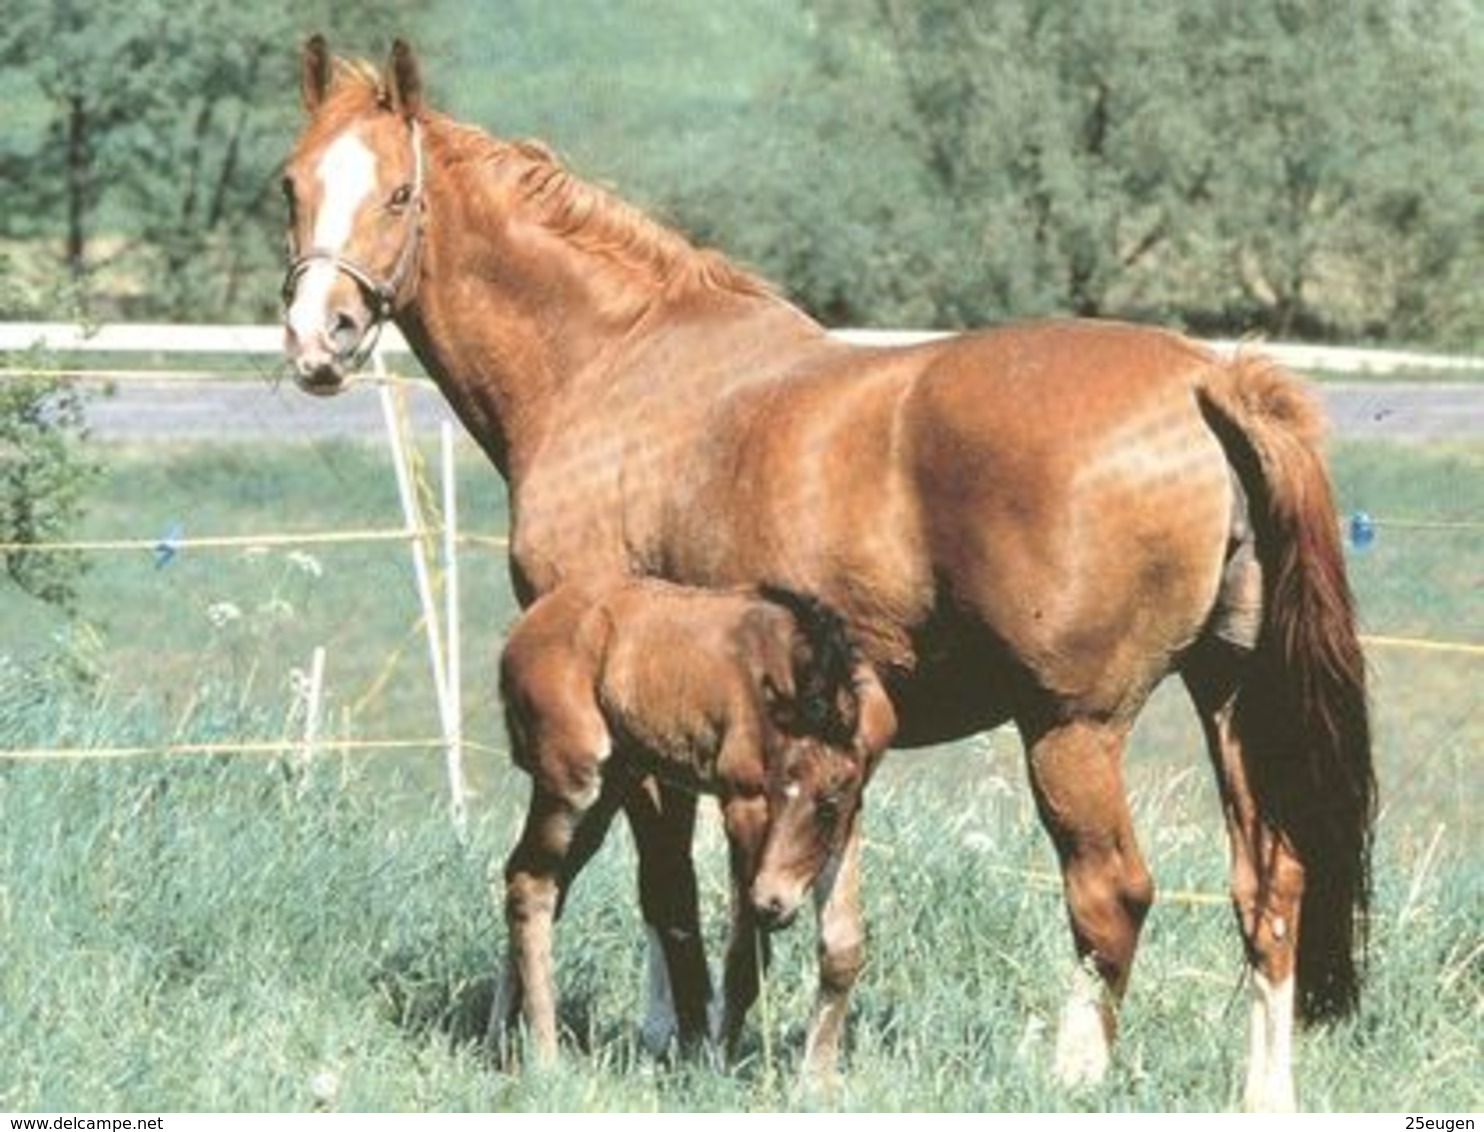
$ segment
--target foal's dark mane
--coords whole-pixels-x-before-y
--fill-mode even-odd
[[[650,278],[668,290],[681,293],[694,290],[726,291],[751,296],[773,295],[769,283],[733,263],[720,252],[696,247],[687,237],[657,221],[615,195],[572,174],[547,145],[535,140],[504,141],[477,127],[435,112],[423,111],[419,118],[447,141],[446,159],[452,164],[487,169],[489,174],[512,179],[518,196],[532,207],[533,215],[541,225],[578,248]],[[375,68],[365,60],[335,60],[336,117],[389,108],[389,99]]]
[[[854,736],[856,720],[845,716],[841,708],[841,694],[845,693],[850,704],[855,704],[854,673],[860,659],[843,615],[817,597],[771,584],[759,586],[760,597],[790,612],[809,650],[809,664],[795,673],[798,713],[806,731],[838,746],[849,746]]]

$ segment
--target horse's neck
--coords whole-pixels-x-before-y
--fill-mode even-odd
[[[767,339],[776,353],[780,336],[807,338],[822,334],[818,326],[783,300],[763,292],[697,283],[683,293],[597,249],[583,248],[529,215],[510,185],[471,162],[429,176],[429,216],[417,301],[399,320],[411,344],[467,428],[508,479],[517,476],[527,456],[542,444],[547,429],[570,413],[573,402],[589,402],[642,368],[647,381],[728,383],[736,374],[718,373],[715,361]]]

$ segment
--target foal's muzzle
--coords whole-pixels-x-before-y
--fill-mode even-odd
[[[790,926],[796,918],[802,902],[803,892],[792,898],[781,890],[755,883],[751,896],[754,911],[759,927],[768,932],[783,930]]]

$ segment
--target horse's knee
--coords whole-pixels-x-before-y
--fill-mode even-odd
[[[1120,900],[1127,915],[1136,926],[1141,926],[1155,900],[1156,887],[1152,876],[1142,859],[1136,857],[1123,871],[1120,887]]]
[[[505,891],[505,904],[507,919],[514,923],[524,923],[537,918],[554,918],[558,895],[558,887],[553,877],[525,870],[516,865],[507,867]]]
[[[1112,852],[1095,861],[1083,861],[1067,867],[1066,888],[1068,908],[1079,952],[1091,958],[1108,984],[1120,995],[1127,980],[1142,925],[1155,898],[1155,887],[1152,876],[1137,855]]]
[[[849,991],[866,964],[866,954],[864,930],[858,910],[853,905],[843,908],[835,908],[821,917],[819,927],[818,960],[821,988],[825,990]]]
[[[826,992],[842,994],[848,992],[854,985],[866,964],[866,953],[862,940],[849,945],[830,948],[821,948],[819,956],[819,976],[821,989]]]

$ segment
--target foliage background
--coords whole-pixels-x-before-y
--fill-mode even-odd
[[[295,45],[317,28],[341,51],[380,58],[394,33],[417,44],[436,103],[503,135],[539,135],[568,154],[576,168],[756,266],[830,323],[950,327],[1054,312],[1153,318],[1201,330],[1474,347],[1484,340],[1484,301],[1475,279],[1484,245],[1484,152],[1477,109],[1484,101],[1484,10],[1466,0],[1090,5],[1035,1],[747,0],[722,7],[672,0],[469,3],[379,0],[348,10],[328,3],[102,2],[21,5],[0,24],[0,93],[12,109],[0,136],[0,164],[12,203],[0,225],[20,277],[37,288],[67,277],[85,292],[94,315],[228,320],[272,317],[280,248],[276,168],[297,124]]]

